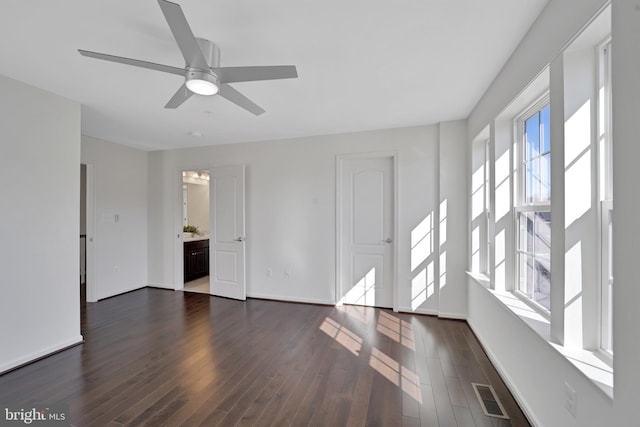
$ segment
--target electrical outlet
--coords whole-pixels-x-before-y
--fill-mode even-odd
[[[284,274],[285,279],[290,279],[291,275],[291,270],[289,269],[287,269]]]
[[[273,276],[273,272],[271,268],[267,268],[266,271],[266,277],[271,278]]]
[[[565,408],[574,418],[576,417],[577,401],[577,394],[575,390],[565,381],[564,387],[565,395]]]
[[[120,267],[118,266],[114,266],[114,272],[118,273],[119,271],[120,273]]]

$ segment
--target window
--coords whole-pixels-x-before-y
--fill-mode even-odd
[[[599,63],[598,122],[598,196],[600,203],[600,289],[600,348],[606,352],[612,353],[613,349],[612,335],[612,298],[613,286],[612,263],[612,217],[613,213],[611,151],[612,147],[610,126],[611,120],[611,40],[600,46]]]
[[[472,142],[471,170],[474,191],[481,188],[482,173],[488,171],[491,182],[487,187],[492,213],[487,225],[490,263],[486,276],[470,275],[509,310],[543,339],[549,343],[612,398],[613,392],[613,318],[614,272],[612,268],[613,252],[613,160],[612,103],[611,6],[607,6],[582,33],[513,98],[491,121],[489,132],[479,134]],[[482,219],[478,215],[482,206],[480,191],[475,191],[472,230],[478,230],[479,239],[471,240],[473,253],[482,251]],[[488,137],[490,153],[482,154],[482,142]],[[489,159],[483,171],[481,158]],[[551,174],[551,156],[555,168]]]
[[[551,223],[550,203],[551,187],[550,160],[550,108],[547,100],[526,111],[517,121],[519,140],[519,165],[518,172],[519,182],[516,208],[517,240],[516,252],[517,290],[518,294],[535,303],[536,306],[547,312],[550,310],[550,292],[551,284],[550,271]]]

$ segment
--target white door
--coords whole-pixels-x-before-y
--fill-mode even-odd
[[[339,297],[343,303],[393,308],[393,199],[393,157],[377,157],[375,158],[346,158],[341,160],[339,214],[340,228],[340,276]]]
[[[244,165],[236,165],[232,166],[216,167],[211,170],[210,183],[211,188],[210,231],[210,283],[211,294],[224,297],[242,300],[246,300],[245,265],[245,171]]]

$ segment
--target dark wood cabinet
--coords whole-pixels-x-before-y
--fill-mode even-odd
[[[184,243],[184,283],[209,275],[209,239],[194,241]]]

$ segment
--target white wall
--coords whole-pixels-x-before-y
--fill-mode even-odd
[[[637,225],[637,213],[640,208],[636,187],[640,177],[637,161],[640,156],[640,146],[637,142],[637,119],[640,115],[640,83],[637,79],[637,70],[640,63],[640,11],[640,1],[613,0],[613,135],[614,207],[615,211],[614,234],[614,396],[613,401],[579,371],[563,356],[510,312],[479,284],[470,279],[468,320],[498,368],[535,424],[543,426],[624,426],[637,424],[638,385],[640,381],[640,371],[637,366],[640,355],[640,342],[637,331],[637,306],[640,299],[640,289],[637,285],[637,249],[640,245],[640,231]],[[473,135],[486,124],[515,97],[537,71],[543,68],[591,18],[606,2],[591,0],[580,2],[551,0],[548,6],[473,112],[469,120],[469,134]],[[577,392],[577,413],[574,419],[564,407],[564,384],[566,380]],[[564,71],[572,75],[587,53],[567,55]],[[565,88],[566,106],[571,109],[571,103],[580,100],[573,88],[569,86]],[[579,217],[573,226],[580,227],[594,221],[589,213]],[[577,229],[568,231],[567,239],[576,239]],[[590,248],[583,261],[593,260],[593,252]],[[582,272],[585,279],[592,265]]]
[[[152,284],[174,288],[174,247],[177,237],[175,219],[180,213],[180,206],[176,201],[181,190],[179,170],[206,169],[216,165],[247,164],[246,196],[247,200],[247,291],[250,296],[335,304],[335,226],[336,156],[340,154],[391,151],[398,155],[398,235],[394,241],[398,245],[398,305],[402,310],[438,313],[437,297],[428,298],[416,307],[411,306],[411,281],[419,272],[411,269],[411,231],[438,208],[438,125],[412,128],[386,130],[255,143],[226,145],[150,153],[149,174],[150,178],[149,209],[156,213],[149,221],[149,277]],[[464,148],[464,124],[458,123],[448,126],[447,144],[458,144]],[[464,280],[460,283],[449,282],[452,288],[464,287]],[[291,279],[284,278],[286,270],[291,270]],[[273,271],[273,277],[267,277],[267,268]],[[464,307],[464,289],[460,305]]]
[[[0,76],[0,172],[0,286],[0,372],[81,341],[80,328],[79,271],[80,109],[79,104],[22,83]]]
[[[597,119],[597,94],[595,84],[597,80],[596,72],[598,61],[595,46],[588,48],[566,51],[563,60],[564,120],[565,127],[564,136],[564,206],[562,223],[564,230],[564,275],[565,289],[563,301],[572,301],[566,304],[564,312],[564,345],[569,346],[597,348],[598,344],[597,338],[599,321],[597,288],[599,269],[598,246],[597,155],[596,123]]]
[[[467,196],[468,192],[467,188],[468,176],[466,144],[460,142],[466,140],[466,121],[458,121],[439,124],[440,139],[439,152],[440,167],[439,188],[439,197],[440,205],[438,218],[440,223],[439,234],[439,279],[440,294],[439,299],[439,313],[444,316],[465,318],[467,310],[467,293],[466,286],[462,285],[467,281],[465,273],[467,262],[466,252],[468,231],[467,220],[468,200]]]
[[[172,158],[169,153],[162,151],[148,152],[148,154],[147,233],[148,260],[147,265],[148,282],[150,286],[174,289],[174,243],[181,235],[181,230],[175,230],[173,225],[174,217],[174,204],[177,199],[182,196],[182,188],[174,194],[172,184],[177,178],[178,170],[173,174],[166,171],[174,169],[170,162]],[[182,218],[182,212],[180,208],[180,218]]]
[[[94,259],[93,286],[93,294],[96,299],[102,299],[148,285],[147,274],[147,203],[148,153],[146,152],[82,135],[81,163],[92,164],[94,169],[95,226],[93,243]]]
[[[613,420],[612,402],[608,397],[530,327],[517,317],[483,287],[472,279],[469,279],[469,306],[468,321],[496,367],[532,423],[536,426],[553,427],[577,427],[626,426],[634,423],[616,424]],[[565,380],[577,391],[577,418],[573,418],[564,408],[564,384]]]
[[[613,198],[614,202],[613,243],[613,272],[615,287],[613,294],[614,360],[614,373],[615,393],[614,404],[616,425],[629,425],[638,422],[638,385],[640,381],[640,370],[637,365],[640,360],[640,342],[638,330],[638,306],[640,299],[640,287],[638,283],[638,249],[640,245],[640,228],[638,224],[638,213],[640,209],[640,199],[638,195],[640,145],[638,141],[638,119],[640,115],[640,82],[637,77],[640,63],[640,1],[612,0],[612,38],[613,130]]]

